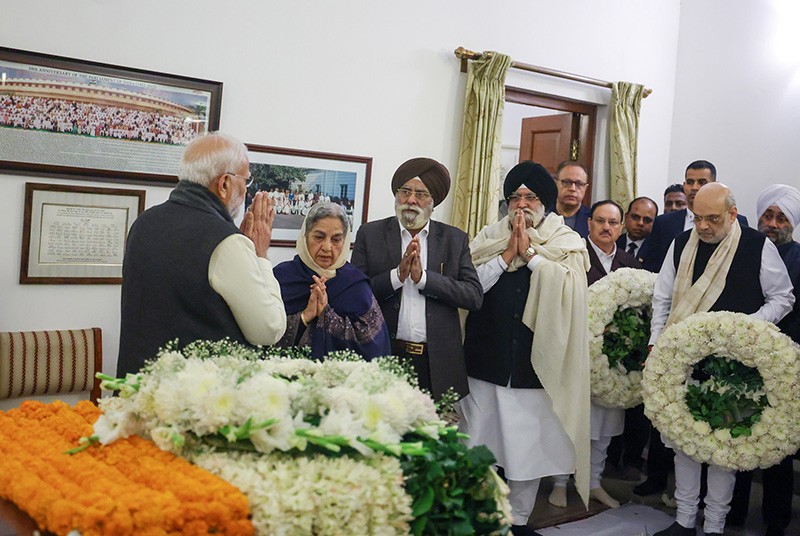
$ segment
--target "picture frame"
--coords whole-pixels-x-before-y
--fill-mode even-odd
[[[267,191],[275,199],[276,215],[274,220],[271,244],[280,247],[294,247],[305,215],[310,207],[319,200],[329,200],[343,205],[350,219],[352,242],[360,225],[367,222],[369,193],[373,158],[367,157],[251,144],[247,144],[250,163],[250,171],[254,181],[247,193],[245,209],[257,191]]]
[[[0,47],[0,169],[60,177],[93,178],[116,181],[174,184],[183,148],[193,137],[218,129],[221,107],[222,83],[183,76]]]
[[[26,183],[20,276],[20,284],[121,284],[125,244],[131,225],[145,207],[145,190],[105,188],[38,183]]]

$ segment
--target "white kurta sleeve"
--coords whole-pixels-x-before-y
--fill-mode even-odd
[[[669,247],[666,256],[656,280],[652,304],[653,306],[653,315],[651,321],[651,333],[649,344],[654,344],[660,334],[663,330],[669,316],[676,273],[673,258],[674,241]]]
[[[785,265],[775,245],[768,238],[764,243],[760,273],[760,281],[765,300],[764,304],[759,310],[752,314],[753,317],[768,321],[776,324],[791,311],[795,300],[792,284]]]
[[[252,241],[242,234],[234,234],[223,240],[215,249],[209,263],[208,274],[210,286],[226,301],[246,339],[253,345],[271,345],[276,343],[282,336],[286,328],[286,316],[279,285],[273,274],[272,266],[269,260],[257,256]]]

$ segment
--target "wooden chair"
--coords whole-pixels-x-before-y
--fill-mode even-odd
[[[0,400],[43,395],[52,395],[90,391],[90,400],[96,404],[100,394],[100,380],[94,377],[96,372],[102,371],[102,331],[99,327],[74,330],[12,332],[0,332]]]

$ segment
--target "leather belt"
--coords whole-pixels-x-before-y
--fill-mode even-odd
[[[427,343],[419,343],[403,341],[399,340],[394,340],[397,347],[404,351],[408,354],[413,355],[421,355],[426,352]]]

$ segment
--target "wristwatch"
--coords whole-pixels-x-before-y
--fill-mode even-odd
[[[529,262],[536,253],[535,248],[531,245],[530,245],[525,252],[523,256],[524,259],[526,263]]]

